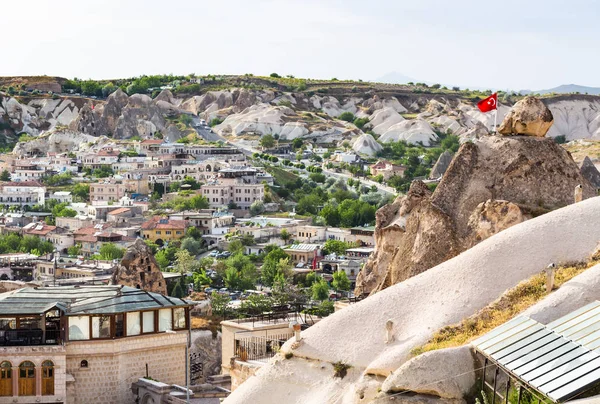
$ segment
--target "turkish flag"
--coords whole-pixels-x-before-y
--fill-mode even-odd
[[[477,105],[480,111],[485,113],[497,109],[497,93],[495,93],[488,97],[489,98],[484,99],[477,103]]]

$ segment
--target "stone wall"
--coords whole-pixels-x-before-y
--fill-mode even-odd
[[[133,403],[135,399],[131,390],[131,384],[146,375],[146,363],[148,367],[148,375],[155,380],[169,384],[185,385],[185,346],[187,342],[187,331],[175,333],[167,333],[102,341],[86,341],[70,342],[67,347],[67,371],[75,378],[74,387],[75,395],[68,397],[68,404],[84,404],[93,403],[97,404],[128,403]],[[88,362],[88,368],[82,368],[81,364],[82,359]]]
[[[230,367],[229,373],[231,377],[231,391],[234,391],[240,385],[249,378],[254,375],[257,370],[261,368],[261,365],[255,364],[250,363],[232,359]]]
[[[21,347],[6,347],[0,348],[0,361],[10,361],[12,365],[13,397],[0,397],[0,403],[29,403],[33,402],[42,403],[49,403],[64,402],[66,395],[66,351],[64,346],[25,346]],[[37,396],[28,396],[18,397],[18,366],[25,361],[30,361],[35,364]],[[42,363],[47,360],[54,362],[54,395],[44,396],[41,395],[41,389]]]

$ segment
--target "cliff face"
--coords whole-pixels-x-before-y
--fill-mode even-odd
[[[421,182],[414,182],[408,194],[378,211],[375,235],[378,249],[358,275],[356,293],[361,294],[376,292],[420,273],[454,256],[496,233],[525,220],[573,203],[575,187],[582,184],[584,199],[595,195],[594,187],[581,175],[579,168],[568,153],[551,139],[521,136],[485,136],[478,140],[463,144],[432,195]]]
[[[166,283],[158,265],[150,249],[142,239],[137,239],[135,243],[127,249],[118,267],[113,274],[110,284],[118,284],[137,288],[143,290],[159,293],[166,295],[167,293]]]

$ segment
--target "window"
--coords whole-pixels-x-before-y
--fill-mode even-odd
[[[42,395],[54,395],[54,365],[52,361],[47,360],[42,363]]]
[[[174,329],[185,329],[186,327],[185,310],[184,308],[174,308],[173,310],[174,324]]]
[[[80,368],[88,368],[89,366],[89,364],[87,360],[82,360],[80,363]]]
[[[89,316],[72,316],[68,318],[69,324],[69,340],[73,341],[80,340],[87,340],[90,338],[89,331]]]
[[[3,361],[0,365],[0,396],[12,396],[12,367],[11,363],[7,361]]]
[[[123,337],[124,335],[124,315],[122,314],[119,314],[115,315],[115,336],[118,337]]]
[[[34,396],[36,393],[35,370],[35,366],[31,361],[25,361],[19,365],[18,396]]]
[[[110,320],[110,316],[93,316],[92,319],[92,338],[111,338]]]
[[[172,328],[172,310],[170,309],[160,309],[159,312],[159,331],[164,331],[171,330]]]
[[[161,235],[161,231],[156,231],[157,236],[158,235]]]
[[[153,311],[146,311],[148,312],[143,312],[143,333],[148,333],[155,332],[155,322],[154,324],[155,312]]]
[[[138,335],[139,335],[141,330],[140,317],[140,312],[129,312],[131,313],[127,313],[126,321],[127,327],[127,336]]]

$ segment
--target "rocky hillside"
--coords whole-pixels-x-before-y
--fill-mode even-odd
[[[596,196],[596,188],[584,177],[568,152],[551,140],[543,137],[552,123],[552,116],[546,107],[537,100],[537,109],[531,106],[536,104],[535,98],[526,98],[518,103],[502,124],[501,132],[514,133],[518,136],[485,136],[462,145],[433,194],[422,182],[413,182],[408,193],[378,211],[375,236],[377,248],[374,255],[358,275],[356,294],[365,294],[378,291],[416,275],[455,256],[494,234],[523,221],[574,202],[575,188],[581,184],[584,198]],[[526,136],[532,131],[542,137]]]
[[[9,96],[0,92],[0,136],[9,144],[21,133],[37,136],[51,131],[58,126],[64,125],[75,131],[95,136],[109,136],[119,139],[135,137],[146,138],[160,134],[171,142],[194,132],[188,119],[180,119],[184,115],[219,124],[213,129],[222,136],[242,137],[255,141],[263,134],[276,134],[285,140],[301,137],[325,143],[348,140],[355,144],[355,151],[362,152],[361,145],[367,145],[365,151],[370,155],[376,148],[368,137],[356,142],[358,138],[369,132],[378,137],[380,142],[403,140],[412,143],[431,145],[437,142],[437,134],[451,132],[466,140],[487,134],[494,123],[494,113],[483,114],[474,106],[478,98],[467,93],[362,83],[352,86],[342,82],[312,82],[306,91],[280,85],[268,89],[266,81],[258,88],[228,88],[206,91],[199,95],[175,94],[165,89],[154,98],[144,94],[128,95],[120,89],[114,92],[105,100],[68,96]],[[565,136],[566,140],[583,139],[600,139],[600,96],[569,95],[543,99],[555,116],[554,125],[548,133],[549,137]],[[498,120],[502,120],[511,105],[500,105]]]
[[[225,400],[226,404],[258,403],[265,404],[288,403],[301,404],[366,404],[393,403],[464,404],[463,395],[469,390],[477,390],[473,370],[483,365],[474,363],[468,346],[451,351],[443,350],[429,352],[415,357],[410,351],[430,340],[436,331],[474,315],[521,282],[539,273],[551,263],[571,262],[586,260],[595,252],[600,238],[600,198],[591,198],[516,225],[485,240],[457,257],[335,313],[303,332],[301,343],[287,342],[278,356],[244,383]],[[600,265],[580,275],[543,299],[531,309],[546,323],[597,299],[597,285],[600,278]],[[457,388],[455,376],[463,373],[471,376]],[[335,375],[341,365],[348,370],[343,378]]]

